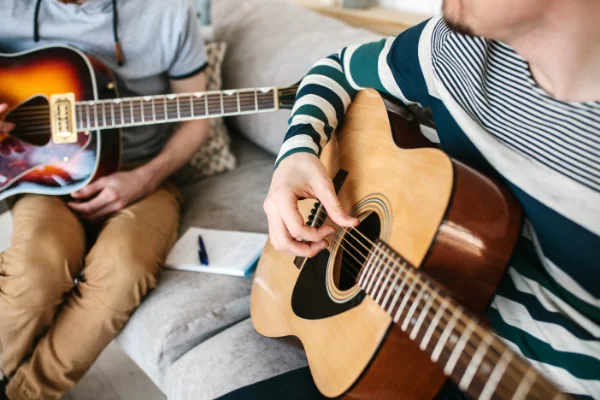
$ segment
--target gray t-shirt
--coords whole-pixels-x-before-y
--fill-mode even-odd
[[[4,52],[17,52],[48,45],[69,44],[98,58],[114,71],[120,82],[119,90],[121,97],[162,94],[170,92],[169,80],[185,77],[200,71],[207,64],[204,46],[195,12],[190,0],[118,0],[118,33],[126,63],[121,68],[117,64],[113,32],[113,9],[111,0],[89,0],[81,5],[61,3],[57,0],[42,0],[39,15],[39,26],[40,42],[33,41],[35,0],[0,0],[0,48]],[[127,129],[123,130],[123,162],[147,161],[159,152],[167,141],[170,127],[166,125],[155,125]]]

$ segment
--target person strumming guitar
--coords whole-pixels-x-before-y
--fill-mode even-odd
[[[13,204],[14,229],[11,248],[0,255],[0,366],[4,375],[10,377],[6,391],[8,399],[57,399],[74,386],[102,351],[121,330],[149,290],[156,286],[166,254],[176,239],[180,210],[180,196],[175,186],[166,179],[186,163],[209,134],[209,125],[206,119],[182,123],[170,137],[167,125],[156,125],[124,130],[123,162],[134,167],[97,180],[71,196],[77,201],[66,202],[55,196],[23,195]],[[0,0],[0,46],[4,51],[17,52],[50,45],[71,45],[101,60],[113,70],[123,83],[120,95],[137,96],[204,91],[206,78],[203,72],[207,62],[196,14],[188,0],[127,0],[60,1],[56,0]],[[90,251],[86,253],[86,232],[91,220],[101,230]],[[0,398],[5,398],[4,381],[0,385]]]
[[[487,314],[496,333],[566,392],[581,398],[600,398],[600,23],[600,2],[587,0],[511,0],[507,1],[473,0],[444,0],[443,18],[433,18],[404,32],[397,37],[347,48],[316,63],[301,85],[264,208],[268,217],[271,241],[275,249],[301,256],[313,256],[328,246],[325,237],[335,231],[328,225],[317,229],[305,226],[296,206],[299,197],[319,199],[334,222],[345,228],[359,223],[344,210],[318,157],[359,89],[373,88],[403,102],[431,108],[442,148],[453,157],[502,180],[520,201],[527,216],[523,236]],[[286,387],[285,376],[245,389],[247,394],[267,395],[274,387]],[[458,389],[446,388],[439,398],[455,398]],[[299,393],[298,383],[293,384],[295,396]]]

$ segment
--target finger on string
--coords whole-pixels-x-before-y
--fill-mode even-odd
[[[277,250],[293,255],[305,257],[312,257],[324,249],[328,247],[328,242],[324,240],[317,242],[302,242],[298,241],[291,236],[286,227],[283,220],[276,209],[269,211],[269,218],[272,222],[272,227],[276,238]]]
[[[316,227],[306,226],[298,208],[298,202],[297,197],[291,192],[286,193],[288,194],[278,196],[281,197],[275,201],[279,204],[278,211],[279,215],[281,216],[291,236],[299,240],[314,242],[319,242],[329,235],[335,232],[335,228],[331,226],[326,226]]]

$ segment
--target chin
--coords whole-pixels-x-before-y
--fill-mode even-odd
[[[443,0],[443,17],[450,29],[461,34],[475,36],[473,30],[464,20],[465,13],[464,10],[463,0]]]

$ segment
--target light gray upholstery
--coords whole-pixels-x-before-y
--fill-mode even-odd
[[[165,371],[175,361],[193,347],[223,330],[249,317],[249,299],[251,279],[189,272],[166,270],[158,286],[146,299],[118,338],[118,342],[127,354],[144,370],[159,387],[163,388]],[[182,234],[189,226],[267,232],[266,219],[262,210],[262,201],[266,194],[273,169],[273,157],[242,138],[234,138],[233,149],[239,161],[238,169],[223,175],[212,177],[182,188],[184,207],[181,228]]]
[[[280,0],[219,0],[213,2],[213,24],[215,40],[228,42],[228,49],[223,67],[223,80],[225,88],[288,86],[298,82],[319,59],[338,52],[345,46],[377,40],[382,37],[368,31],[351,27],[335,20]],[[279,151],[287,126],[290,111],[282,111],[275,113],[268,113],[231,118],[236,129],[248,137],[255,143],[274,154]]]
[[[200,273],[166,271],[158,286],[137,311],[118,339],[125,352],[173,399],[203,399],[213,398],[257,381],[306,365],[303,352],[274,340],[263,338],[253,330],[249,316],[249,297],[252,279],[209,275]],[[366,31],[353,28],[280,0],[218,0],[213,2],[213,20],[215,39],[228,42],[228,53],[224,65],[224,86],[230,88],[282,85],[289,85],[299,80],[318,59],[338,51],[346,45],[376,40],[380,37]],[[182,218],[181,233],[191,226],[247,231],[267,232],[267,222],[262,207],[273,171],[274,157],[242,138],[233,136],[233,148],[240,164],[235,170],[182,188],[185,201]],[[276,154],[286,129],[290,111],[236,118],[233,122],[240,132],[264,149]]]
[[[170,400],[190,400],[213,399],[237,389],[307,365],[306,358],[303,351],[278,341],[260,336],[254,329],[250,318],[230,328],[218,335],[204,342],[189,352],[169,368],[166,379],[165,390]]]

